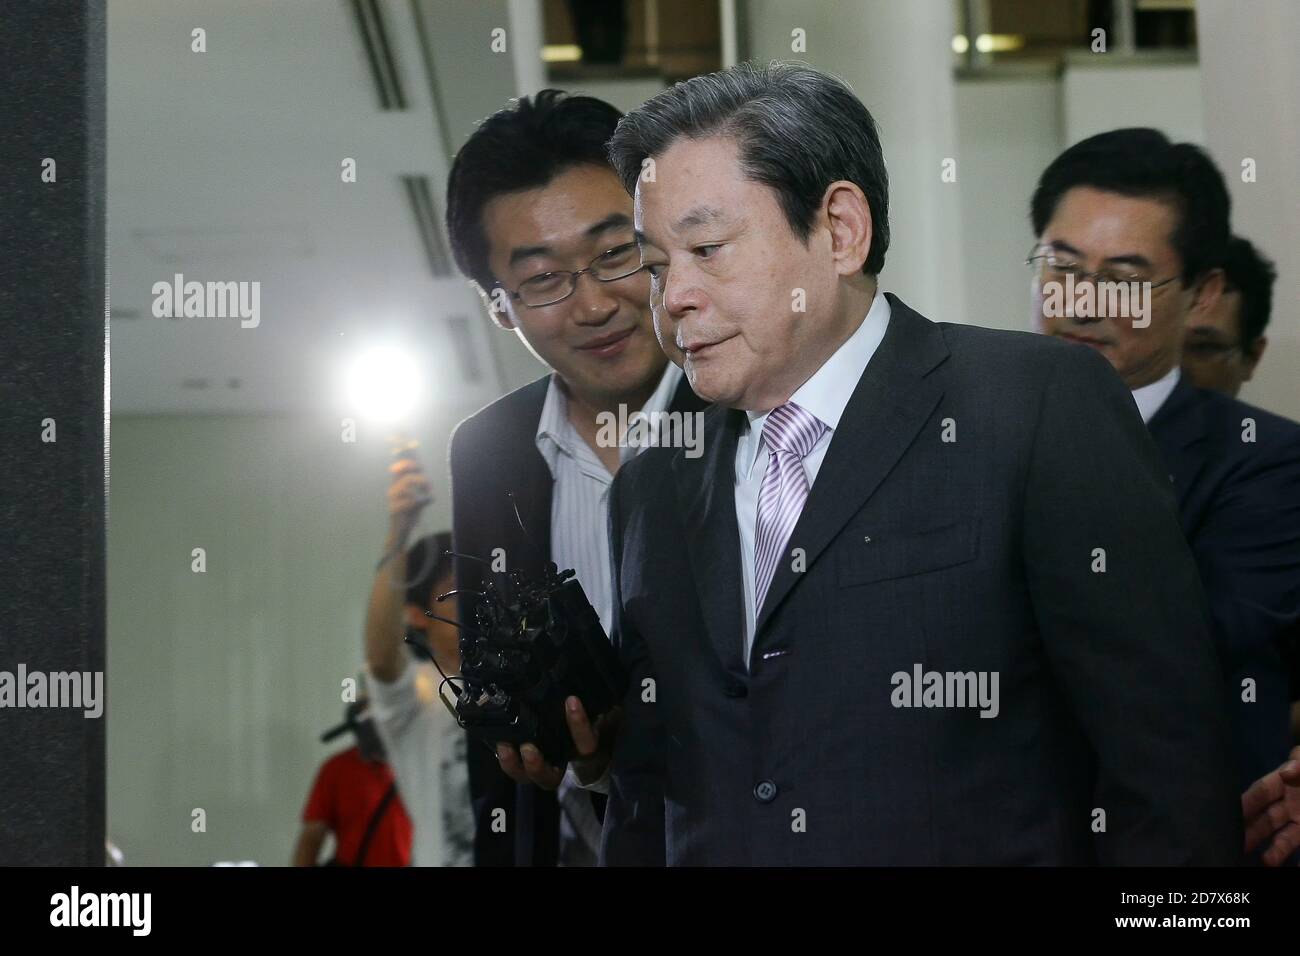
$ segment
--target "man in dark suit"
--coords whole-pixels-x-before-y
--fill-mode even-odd
[[[656,342],[648,308],[649,290],[632,235],[631,202],[606,161],[604,148],[621,114],[603,101],[548,90],[519,100],[483,122],[458,153],[448,181],[448,227],[456,263],[480,288],[498,325],[513,331],[553,373],[498,400],[457,426],[450,447],[455,550],[488,561],[457,560],[457,587],[468,593],[482,588],[489,566],[538,572],[547,560],[574,569],[608,631],[611,621],[607,520],[608,488],[621,463],[640,449],[604,423],[626,421],[637,412],[693,415],[703,406]],[[469,768],[476,823],[475,857],[478,865],[589,865],[595,862],[605,798],[579,785],[599,782],[545,766],[536,747],[503,748],[499,756],[471,739]],[[461,620],[472,620],[472,594],[462,595]],[[574,732],[595,733],[579,713]]]
[[[615,564],[615,636],[632,679],[613,761],[601,856],[606,864],[929,864],[1232,863],[1243,833],[1206,613],[1164,468],[1124,388],[1100,356],[1037,336],[931,322],[876,286],[888,243],[887,185],[881,148],[870,114],[843,83],[803,66],[740,67],[679,84],[626,116],[610,144],[611,160],[634,200],[659,338],[674,343],[693,389],[709,401],[702,458],[654,448],[620,470],[611,499],[611,548]]]
[[[1251,380],[1267,346],[1267,328],[1270,321],[1274,286],[1278,274],[1273,262],[1244,237],[1234,236],[1229,240],[1224,266],[1225,284],[1218,306],[1207,312],[1189,314],[1182,357],[1182,372],[1194,386],[1220,392],[1235,399],[1244,384]],[[1300,630],[1300,626],[1292,636],[1291,683],[1291,727],[1293,740],[1300,741]]]
[[[1222,671],[1222,693],[1229,710],[1240,791],[1279,766],[1291,750],[1288,658],[1300,619],[1300,425],[1216,392],[1196,388],[1180,370],[1188,327],[1217,312],[1225,286],[1223,266],[1229,245],[1229,197],[1221,174],[1202,150],[1192,144],[1174,144],[1154,129],[1122,129],[1093,136],[1065,150],[1043,173],[1030,206],[1038,245],[1030,260],[1043,290],[1043,327],[1052,335],[1086,345],[1109,360],[1130,391],[1159,448],[1178,499],[1180,519],[1208,598]],[[1071,310],[1053,309],[1050,285],[1068,282],[1078,291],[1094,278],[1116,284],[1132,283],[1146,307],[1110,315],[1079,297]]]
[[[1289,664],[1300,619],[1300,427],[1295,422],[1181,380],[1147,424],[1170,469],[1179,500],[1180,516],[1202,576],[1221,645],[1226,694],[1235,718],[1242,789],[1285,759],[1291,745],[1290,722]]]

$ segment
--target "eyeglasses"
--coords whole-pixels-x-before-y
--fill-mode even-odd
[[[1183,353],[1185,357],[1207,362],[1216,361],[1225,361],[1231,354],[1239,351],[1244,354],[1244,348],[1242,343],[1225,343],[1209,341],[1196,341],[1184,343]]]
[[[1141,273],[1129,272],[1122,272],[1112,269],[1104,269],[1090,272],[1081,268],[1080,264],[1049,249],[1035,247],[1025,261],[1025,264],[1038,273],[1044,281],[1063,281],[1072,276],[1074,285],[1087,281],[1118,284],[1137,283],[1150,283],[1150,290],[1154,291],[1180,278],[1175,276],[1156,282],[1150,282],[1149,278]]]
[[[520,301],[530,309],[556,304],[568,298],[575,292],[578,278],[582,275],[589,273],[598,281],[605,283],[617,281],[631,276],[642,270],[637,242],[630,242],[612,248],[595,257],[586,268],[575,271],[554,271],[538,274],[522,282],[516,291],[507,289],[500,283],[496,283],[497,287],[504,289],[514,299]]]

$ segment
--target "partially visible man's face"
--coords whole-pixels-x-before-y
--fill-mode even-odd
[[[1188,321],[1181,366],[1191,382],[1198,387],[1210,389],[1235,397],[1244,383],[1250,380],[1267,342],[1263,337],[1248,345],[1242,343],[1240,291],[1224,291],[1213,308],[1193,313]]]
[[[657,332],[673,360],[682,364],[693,390],[704,400],[763,412],[786,400],[807,377],[807,360],[834,331],[835,299],[839,278],[831,257],[829,231],[815,227],[806,246],[791,229],[771,187],[744,178],[738,163],[738,147],[732,139],[714,137],[697,140],[679,138],[655,159],[653,181],[639,180],[636,192],[636,227],[644,236],[642,255],[652,274],[652,304]],[[801,290],[807,311],[795,311],[796,290]]]
[[[1104,270],[1121,275],[1138,275],[1154,284],[1181,274],[1182,262],[1171,242],[1179,215],[1174,204],[1158,199],[1126,196],[1089,187],[1074,187],[1061,196],[1039,243],[1090,272]],[[1179,363],[1186,323],[1197,299],[1197,287],[1185,289],[1180,278],[1151,292],[1149,316],[1048,315],[1045,307],[1042,317],[1043,329],[1050,334],[1087,345],[1104,354],[1132,390],[1160,379]]]
[[[608,402],[652,388],[667,362],[654,337],[649,306],[649,279],[642,270],[625,278],[601,283],[589,273],[579,277],[575,293],[559,303],[532,308],[512,299],[505,318],[541,360],[556,370],[568,386],[587,401]],[[631,200],[611,168],[581,166],[566,170],[543,187],[496,196],[483,208],[482,223],[489,242],[489,262],[493,275],[508,289],[516,291],[525,280],[549,271],[586,269],[596,256],[633,241]],[[637,262],[635,247],[628,252],[632,263]]]
[[[457,621],[459,617],[457,603],[453,598],[439,603],[438,597],[451,591],[455,588],[454,575],[450,572],[435,580],[431,587],[427,600],[427,607],[444,620],[437,620],[426,616],[417,604],[406,604],[405,609],[407,626],[424,632],[429,644],[445,656],[458,655],[459,643],[459,628],[447,621]]]

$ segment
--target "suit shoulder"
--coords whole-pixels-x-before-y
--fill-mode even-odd
[[[1253,419],[1257,424],[1286,439],[1300,438],[1300,424],[1285,417],[1216,391],[1197,388],[1195,392],[1198,398],[1212,415],[1220,418],[1239,421],[1245,418]]]
[[[1253,427],[1255,445],[1275,450],[1280,456],[1300,462],[1300,423],[1218,392],[1204,389],[1194,389],[1195,398],[1218,431],[1235,436],[1244,448],[1250,443],[1238,439],[1244,428]]]
[[[521,387],[495,400],[464,419],[453,428],[450,440],[451,453],[454,457],[458,451],[473,446],[478,446],[484,442],[500,442],[503,428],[515,431],[535,427],[544,403],[550,379],[548,375]]]
[[[651,446],[643,450],[633,458],[621,465],[615,477],[610,499],[612,507],[616,506],[620,513],[615,517],[620,518],[630,505],[654,500],[657,496],[671,491],[674,483],[671,464],[682,448]]]
[[[1001,387],[1017,384],[1032,384],[1042,388],[1053,375],[1063,375],[1073,378],[1118,383],[1119,379],[1109,362],[1093,349],[1037,332],[995,329],[956,323],[935,323],[941,331],[952,359],[958,367],[986,382],[995,382]]]
[[[673,459],[680,448],[650,446],[620,466],[614,480],[619,481],[626,494],[628,489],[640,489],[653,487],[669,478]]]
[[[955,351],[981,352],[1032,357],[1055,354],[1062,354],[1078,348],[1072,344],[1046,334],[1028,331],[999,329],[961,323],[936,322],[949,348]]]

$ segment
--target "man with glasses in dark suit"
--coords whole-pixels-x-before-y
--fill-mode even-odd
[[[634,442],[616,441],[604,422],[626,422],[637,413],[692,415],[704,407],[656,341],[649,310],[649,283],[632,233],[632,203],[608,164],[604,148],[621,114],[602,100],[547,90],[519,100],[485,120],[458,152],[449,177],[447,224],[456,263],[481,291],[498,326],[511,331],[553,372],[495,402],[458,425],[451,442],[453,534],[457,552],[536,573],[550,559],[562,569],[573,568],[608,633],[612,614],[607,525],[609,487],[621,465],[643,449]],[[570,721],[580,753],[593,756],[569,769],[547,766],[534,745],[502,746],[495,757],[477,739],[470,742],[470,779],[476,817],[476,860],[479,864],[588,865],[595,863],[605,797],[585,787],[602,787],[597,742],[601,728],[590,727],[575,697]],[[482,588],[488,565],[462,558],[457,561],[457,587],[468,593]],[[462,596],[461,620],[472,620],[472,596]]]
[[[1043,330],[1107,357],[1128,389],[1160,450],[1178,499],[1181,522],[1208,598],[1223,676],[1222,696],[1230,711],[1237,768],[1236,783],[1243,793],[1258,779],[1274,774],[1291,749],[1288,659],[1300,624],[1300,425],[1219,393],[1198,388],[1181,372],[1190,330],[1217,313],[1225,288],[1225,262],[1229,251],[1229,197],[1221,174],[1201,149],[1191,144],[1173,144],[1155,129],[1122,129],[1093,136],[1069,148],[1044,170],[1030,205],[1038,245],[1028,261],[1037,278]],[[1067,309],[1060,290],[1097,291],[1091,302],[1103,303],[1103,285],[1131,288],[1136,293],[1128,311],[1089,307],[1086,296],[1076,296]],[[1265,858],[1275,863],[1287,854],[1278,850]]]

